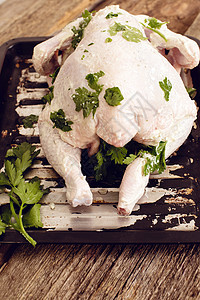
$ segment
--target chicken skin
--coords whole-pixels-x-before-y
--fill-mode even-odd
[[[44,75],[52,73],[61,63],[62,65],[54,84],[54,97],[51,103],[46,105],[39,118],[39,131],[42,146],[49,162],[54,168],[65,180],[67,188],[67,199],[70,204],[75,207],[79,205],[91,205],[93,199],[89,186],[81,171],[81,149],[88,148],[90,155],[97,153],[101,138],[107,143],[116,147],[122,147],[133,139],[141,144],[156,146],[162,141],[166,142],[165,157],[169,156],[185,141],[189,134],[196,118],[197,111],[194,101],[191,100],[181,79],[179,71],[183,68],[194,68],[199,62],[199,49],[197,44],[188,38],[170,31],[166,24],[148,16],[135,16],[121,9],[117,6],[108,6],[95,14],[85,27],[82,38],[74,49],[72,45],[75,29],[82,24],[84,19],[80,18],[66,26],[59,34],[36,46],[33,55],[33,60],[36,71]],[[143,194],[149,179],[149,174],[145,175],[143,169],[146,161],[145,157],[138,157],[126,168],[119,191],[118,213],[124,215],[130,214],[134,206]],[[57,126],[53,117],[55,113],[61,111],[65,117],[65,131]],[[59,50],[63,51],[62,61],[59,61]]]

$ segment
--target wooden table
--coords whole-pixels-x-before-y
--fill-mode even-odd
[[[1,275],[0,284],[0,299],[99,299],[168,299],[200,299],[200,246],[187,244],[155,245],[144,244],[128,245],[88,245],[74,244],[55,245],[51,244],[37,245],[35,249],[29,244],[5,244],[0,246],[0,271]],[[106,5],[114,3],[134,14],[144,13],[170,22],[169,27],[178,33],[186,33],[200,38],[199,22],[200,0],[194,0],[153,0],[106,1],[84,0],[67,1],[63,0],[51,1],[43,0],[6,0],[0,7],[0,44],[12,38],[23,36],[46,36],[57,32],[67,23],[80,15],[85,8],[98,10]]]

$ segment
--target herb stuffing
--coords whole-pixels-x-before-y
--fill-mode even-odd
[[[129,142],[126,146],[122,147],[115,147],[107,143],[101,139],[99,150],[96,154],[92,159],[92,163],[94,164],[95,179],[98,181],[106,179],[108,180],[116,174],[116,178],[122,177],[125,170],[126,166],[134,161],[138,157],[146,158],[146,162],[143,169],[143,175],[147,175],[152,172],[156,170],[161,173],[166,169],[165,156],[165,152],[166,142],[161,141],[157,146],[146,146],[133,141]],[[109,170],[113,170],[111,174],[109,174]]]
[[[164,93],[164,97],[166,101],[169,101],[169,97],[171,89],[172,89],[172,85],[170,81],[171,80],[166,79],[168,78],[166,76],[163,81],[159,81],[159,84]]]
[[[71,126],[69,126],[73,124],[73,122],[69,120],[66,120],[65,114],[63,110],[61,109],[57,110],[59,111],[51,112],[50,117],[51,120],[54,124],[53,128],[55,128],[55,127],[62,130],[62,131],[67,132],[72,130]]]
[[[40,210],[41,204],[38,203],[46,192],[42,187],[38,178],[34,178],[30,181],[25,180],[24,175],[27,170],[32,164],[34,159],[40,152],[34,150],[37,148],[25,142],[20,145],[14,148],[9,149],[6,154],[5,161],[5,171],[0,173],[0,184],[1,188],[5,190],[8,194],[10,198],[10,205],[1,205],[0,228],[0,234],[4,233],[7,228],[13,228],[22,234],[26,239],[30,243],[34,246],[36,245],[36,241],[26,232],[25,228],[32,227],[38,228],[43,226],[40,216]]]

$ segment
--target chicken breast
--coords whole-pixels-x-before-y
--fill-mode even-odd
[[[58,50],[60,49],[65,51],[64,59],[54,85],[54,97],[51,104],[47,104],[40,116],[39,123],[40,139],[46,155],[49,162],[65,180],[67,188],[67,199],[73,206],[82,205],[90,205],[92,201],[92,194],[89,186],[81,171],[80,159],[81,155],[81,149],[89,148],[90,154],[97,153],[101,137],[102,140],[116,147],[122,147],[133,139],[145,145],[157,145],[162,141],[166,142],[166,158],[175,151],[185,140],[190,132],[197,113],[195,103],[190,98],[179,74],[182,67],[193,68],[199,63],[199,48],[195,42],[183,36],[168,31],[166,23],[161,25],[159,30],[149,26],[151,18],[147,16],[134,16],[116,6],[108,6],[95,14],[85,27],[83,36],[75,50],[71,47],[74,34],[74,29],[77,25],[82,26],[84,19],[79,19],[69,25],[58,35],[36,46],[34,50],[33,59],[35,68],[39,73],[48,75],[59,65]],[[134,206],[143,194],[145,187],[148,183],[149,175],[144,175],[143,170],[146,158],[137,157],[126,169],[120,188],[119,196],[118,213],[125,215],[130,214]],[[65,117],[66,130],[59,129],[52,116],[61,109]],[[165,48],[169,50],[168,55],[164,53]]]

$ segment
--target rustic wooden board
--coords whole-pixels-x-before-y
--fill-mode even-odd
[[[175,31],[183,34],[193,22],[200,11],[200,0],[178,0],[174,1],[170,0],[163,1],[159,0],[149,1],[151,0],[139,0],[125,1],[119,0],[115,1],[111,0],[106,1],[94,0],[71,1],[59,0],[55,1],[41,0],[28,0],[24,1],[16,0],[6,0],[0,7],[0,45],[10,39],[18,37],[28,36],[48,36],[60,30],[68,23],[79,16],[85,8],[92,10],[96,9],[97,10],[111,4],[119,4],[121,8],[125,9],[134,14],[145,14],[159,18],[162,20],[166,20],[170,21],[169,27]]]
[[[112,245],[52,245],[47,245],[39,245],[34,249],[29,245],[0,245],[1,266],[0,299],[87,299],[130,299],[139,300],[143,299],[154,300],[160,299],[167,300],[187,299],[185,300],[199,299],[200,289],[200,264],[199,257],[200,245],[181,245]],[[46,14],[49,10],[54,11],[51,20],[58,17],[55,13],[55,5],[60,5],[58,14],[65,14],[64,6],[73,4],[68,1],[48,1],[49,5],[43,6],[44,2],[39,0],[25,1],[6,0],[4,6],[0,6],[1,26],[0,43],[19,36],[41,35],[47,35],[49,30]],[[184,24],[184,31],[189,27],[199,10],[199,1],[161,1],[148,1],[141,1],[142,6],[141,11],[153,7],[150,13],[155,16],[159,10],[159,17],[163,20],[167,18],[174,19],[174,30],[178,32]],[[35,10],[33,14],[29,14],[29,8],[32,12],[32,3],[41,2],[40,13]],[[134,1],[124,1],[124,5],[134,10]],[[35,15],[37,15],[37,22],[41,25],[35,27]],[[185,3],[190,6],[185,8]],[[189,35],[194,35],[192,30]],[[54,28],[55,32],[60,28]],[[110,2],[104,1],[105,5]],[[66,12],[70,14],[70,9]],[[24,11],[23,15],[19,11]],[[43,29],[47,27],[47,32]],[[37,34],[33,31],[37,29]],[[169,11],[172,15],[168,16]]]
[[[2,300],[9,299],[29,299],[33,300],[38,299],[71,299],[75,300],[82,299],[130,299],[139,300],[143,299],[154,300],[161,299],[165,300],[186,299],[199,299],[200,287],[199,283],[200,273],[200,268],[199,245],[193,245],[99,245],[53,245],[39,245],[35,250],[29,245],[22,245],[17,247],[9,260],[4,266],[1,271],[1,282],[0,297]]]

